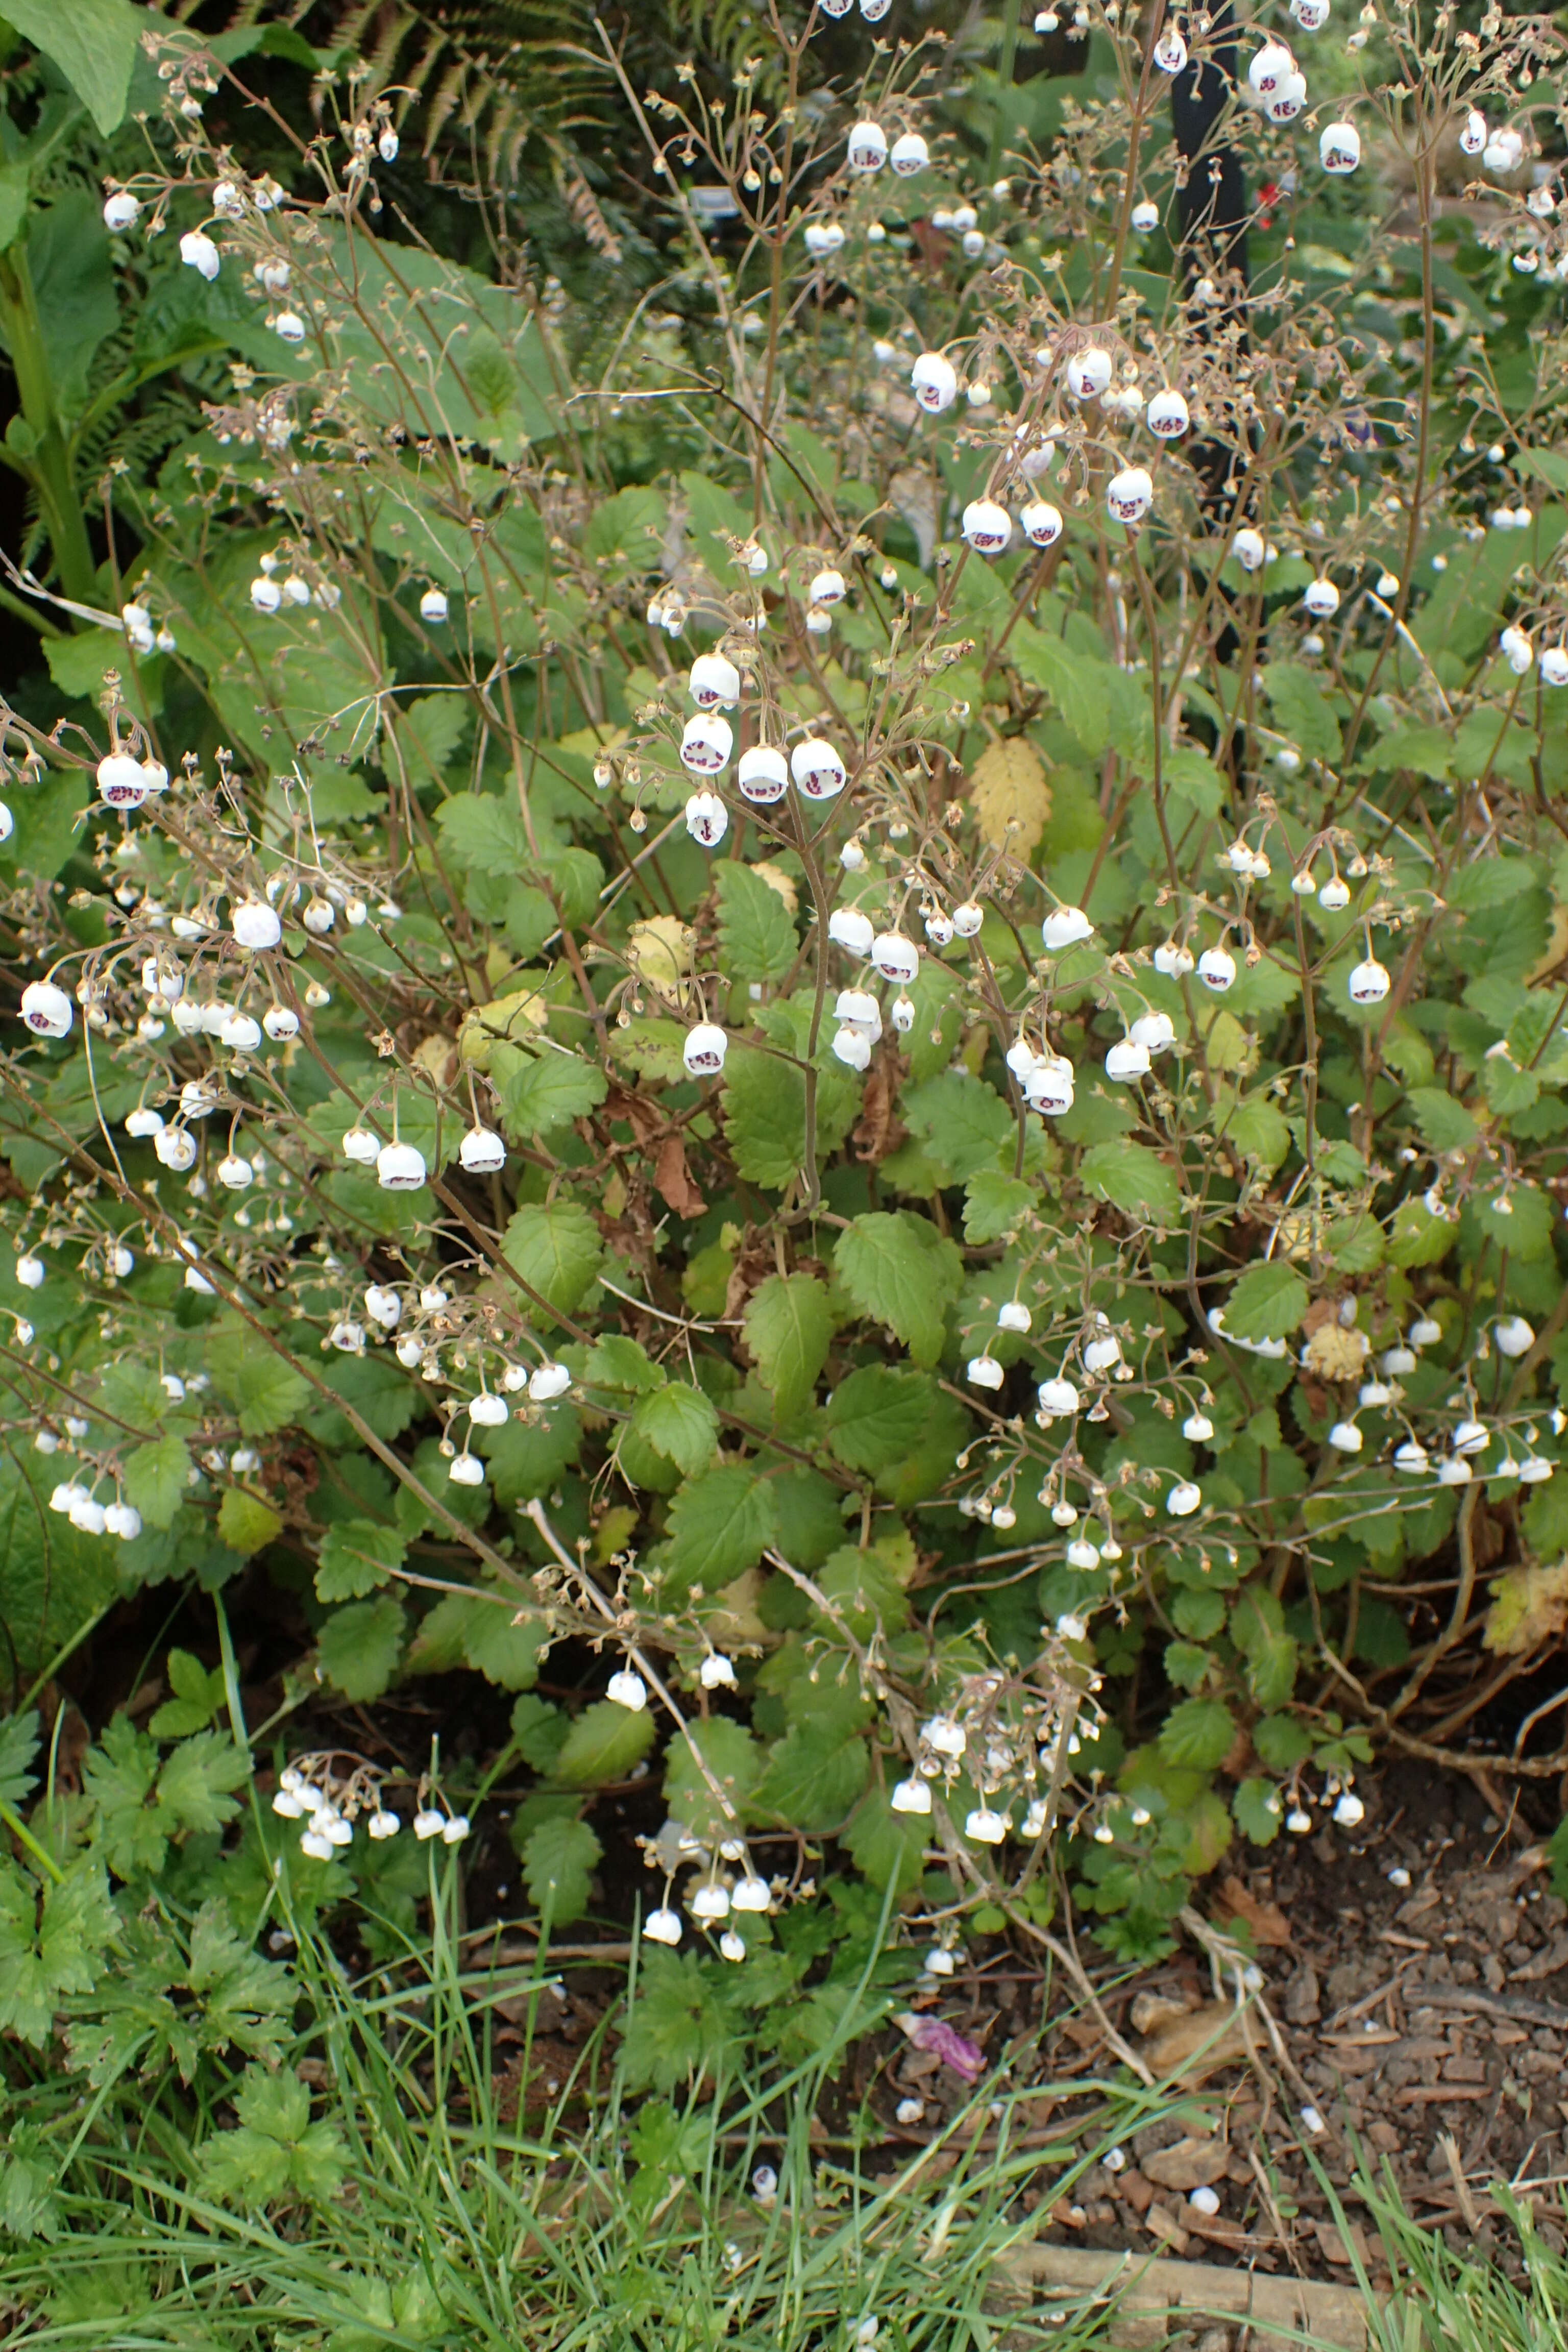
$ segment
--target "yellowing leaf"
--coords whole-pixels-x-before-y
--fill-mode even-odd
[[[461,1025],[458,1042],[461,1058],[481,1071],[487,1069],[497,1045],[511,1041],[522,1041],[547,1024],[549,1007],[546,999],[537,992],[523,988],[469,1009]]]
[[[750,869],[781,898],[789,912],[794,914],[798,908],[798,892],[793,877],[776,865],[767,861],[759,861]]]
[[[971,793],[984,840],[992,847],[1004,848],[1018,859],[1026,861],[1041,838],[1052,807],[1052,796],[1040,756],[1026,740],[1016,736],[990,743],[971,770]]]
[[[1528,1565],[1509,1570],[1491,1583],[1491,1601],[1483,1630],[1483,1643],[1490,1652],[1507,1655],[1525,1654],[1548,1641],[1558,1639],[1568,1630],[1568,1559],[1549,1567]]]
[[[676,916],[658,916],[633,925],[628,935],[627,953],[634,969],[649,986],[684,1002],[686,976],[689,969],[692,940],[691,929]]]

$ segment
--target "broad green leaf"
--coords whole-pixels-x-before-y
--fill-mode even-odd
[[[719,941],[721,970],[728,978],[751,982],[766,982],[783,979],[794,965],[799,946],[792,915],[778,891],[750,867],[732,860],[721,860],[714,866],[719,899]]]
[[[1093,1145],[1082,1157],[1079,1172],[1086,1187],[1097,1196],[1133,1216],[1170,1227],[1178,1224],[1183,1218],[1183,1197],[1176,1171],[1147,1148],[1123,1139]]]
[[[837,1830],[856,1805],[865,1787],[870,1759],[866,1741],[855,1737],[828,1745],[810,1732],[795,1728],[771,1749],[766,1769],[752,1800],[755,1811],[806,1833],[820,1834]]]
[[[294,2074],[248,2065],[235,2101],[240,2127],[208,2137],[196,2151],[196,2161],[206,2188],[224,2200],[257,2210],[285,2200],[325,2205],[339,2192],[348,2168],[347,2150],[334,2124],[325,2120],[310,2122],[310,2090]]]
[[[770,1483],[746,1465],[728,1464],[686,1480],[670,1506],[668,1538],[660,1552],[661,1590],[673,1601],[699,1587],[714,1593],[756,1565],[765,1547],[775,1539],[778,1520]]]
[[[242,1435],[250,1438],[270,1434],[297,1422],[317,1397],[305,1378],[237,1318],[229,1317],[211,1328],[205,1339],[205,1364],[219,1392],[236,1408]]]
[[[1476,1139],[1477,1128],[1469,1111],[1440,1087],[1412,1087],[1406,1097],[1420,1134],[1435,1151],[1468,1150]]]
[[[1015,1139],[1016,1124],[1013,1110],[989,1085],[962,1070],[949,1070],[920,1086],[906,1088],[899,1103],[900,1115],[911,1133],[921,1139],[931,1159],[945,1172],[946,1181],[963,1182],[983,1170],[994,1170],[1000,1147]]]
[[[38,1752],[39,1717],[36,1708],[0,1718],[0,1802],[16,1808],[37,1785],[37,1776],[28,1769]]]
[[[501,1080],[498,1090],[503,1130],[512,1140],[524,1141],[552,1133],[593,1110],[605,1097],[608,1087],[603,1072],[577,1055],[545,1052],[531,1058],[517,1054],[516,1064]]]
[[[773,1395],[780,1417],[787,1422],[810,1400],[827,1357],[832,1333],[826,1286],[811,1275],[798,1274],[769,1276],[752,1293],[744,1310],[745,1341],[763,1378]]]
[[[1300,665],[1276,661],[1265,667],[1262,676],[1276,722],[1292,747],[1305,759],[1337,767],[1342,754],[1339,723],[1313,673]]]
[[[885,1789],[876,1785],[868,1791],[847,1827],[842,1843],[859,1871],[879,1891],[892,1889],[895,1895],[906,1894],[921,1881],[929,1827],[917,1817],[893,1812]]]
[[[385,1597],[379,1600],[359,1601],[335,1610],[323,1623],[317,1646],[321,1674],[349,1699],[362,1702],[379,1697],[391,1683],[402,1653],[405,1630],[404,1609],[395,1598]]]
[[[685,1382],[672,1381],[640,1399],[633,1413],[631,1426],[635,1433],[687,1475],[695,1474],[710,1461],[718,1439],[718,1414],[705,1393]]]
[[[835,1249],[835,1270],[847,1293],[862,1313],[890,1329],[918,1364],[933,1365],[941,1355],[945,1332],[944,1313],[962,1287],[963,1269],[961,1253],[930,1221],[907,1211],[868,1213],[857,1218],[840,1235]]]
[[[931,1416],[933,1401],[932,1384],[924,1374],[879,1364],[864,1366],[848,1375],[835,1391],[825,1412],[833,1454],[849,1468],[875,1475],[910,1457],[918,1447]]]
[[[318,1599],[327,1604],[359,1600],[386,1581],[390,1572],[403,1565],[406,1548],[403,1534],[394,1527],[355,1518],[330,1528],[321,1542],[314,1582]]]
[[[652,1709],[632,1710],[606,1700],[595,1703],[574,1719],[556,1757],[551,1777],[574,1787],[591,1787],[625,1779],[650,1750],[658,1734]]]
[[[155,1738],[163,1739],[182,1738],[207,1727],[224,1705],[226,1696],[225,1678],[221,1667],[208,1673],[191,1654],[175,1648],[169,1653],[165,1668],[174,1696],[160,1706],[149,1718],[149,1728]]]
[[[226,1488],[220,1502],[217,1523],[219,1537],[228,1549],[246,1559],[260,1551],[281,1533],[284,1523],[279,1514],[261,1499],[237,1487]]]
[[[1213,1771],[1230,1751],[1237,1727],[1229,1708],[1219,1700],[1193,1697],[1178,1704],[1168,1715],[1159,1735],[1159,1749],[1170,1763],[1200,1771]]]
[[[1230,1635],[1246,1664],[1247,1684],[1258,1704],[1268,1709],[1284,1706],[1294,1690],[1298,1649],[1297,1642],[1286,1632],[1281,1604],[1267,1584],[1254,1583],[1245,1587],[1231,1612]]]
[[[584,1916],[589,1906],[592,1875],[603,1855],[601,1842],[586,1822],[563,1818],[544,1822],[533,1830],[522,1850],[521,1865],[529,1899],[538,1912],[557,1927],[569,1925]]]
[[[168,1528],[186,1491],[193,1465],[188,1450],[182,1438],[172,1434],[135,1448],[126,1459],[122,1482],[126,1500],[138,1509],[148,1527]]]
[[[71,1527],[67,1517],[46,1507],[49,1487],[36,1488],[26,1468],[0,1454],[0,1686],[11,1703],[95,1614],[116,1597],[120,1590],[115,1555],[121,1548]]]
[[[1231,1800],[1232,1814],[1237,1825],[1253,1844],[1263,1846],[1270,1845],[1279,1833],[1284,1808],[1278,1791],[1271,1782],[1257,1778],[1249,1778],[1239,1783]]]
[[[1251,1268],[1233,1286],[1224,1307],[1226,1337],[1254,1342],[1285,1339],[1298,1328],[1310,1302],[1310,1290],[1300,1274],[1287,1262],[1274,1260]]]
[[[984,1166],[970,1177],[966,1186],[963,1219],[964,1239],[973,1246],[1011,1235],[1034,1206],[1037,1198],[1037,1189],[1023,1180]]]
[[[132,72],[138,58],[141,24],[131,0],[5,0],[5,19],[49,58],[88,110],[100,133],[107,138],[124,119]]]
[[[60,1883],[47,1882],[40,1895],[37,1883],[7,1857],[0,1858],[0,2030],[12,2032],[37,2048],[49,2037],[56,2011],[66,1995],[90,1992],[109,1948],[122,1933],[121,1922],[111,1904],[101,1862],[95,1856],[82,1856],[68,1866]]]
[[[598,1229],[589,1210],[579,1202],[564,1200],[547,1204],[529,1204],[516,1210],[507,1226],[502,1255],[521,1280],[549,1307],[569,1316],[581,1305],[594,1283],[603,1256]]]
[[[721,1715],[692,1722],[669,1746],[665,1778],[665,1798],[669,1812],[705,1843],[715,1844],[735,1835],[766,1766],[766,1753],[741,1725]]]

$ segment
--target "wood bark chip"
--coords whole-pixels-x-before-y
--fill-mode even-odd
[[[1374,2339],[1366,2302],[1352,2288],[1233,2268],[1053,2246],[1024,2245],[1013,2249],[992,2268],[999,2308],[1026,2300],[1102,2297],[1111,2305],[1104,2341],[1121,2352],[1152,2352],[1178,2333],[1186,2338],[1204,2320],[1245,2325],[1249,2352],[1367,2352]]]

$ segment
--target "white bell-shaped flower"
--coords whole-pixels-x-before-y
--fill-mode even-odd
[[[401,1318],[402,1301],[399,1292],[389,1286],[371,1284],[364,1292],[364,1307],[367,1314],[379,1328],[389,1330],[395,1328]]]
[[[1036,1063],[1024,1082],[1025,1096],[1031,1108],[1044,1116],[1052,1117],[1063,1115],[1073,1108],[1075,1074],[1072,1064],[1064,1056],[1046,1055]]]
[[[738,1687],[738,1679],[733,1662],[723,1653],[709,1652],[701,1661],[699,1671],[699,1679],[701,1687],[707,1690],[724,1688],[733,1689]]]
[[[858,173],[872,173],[881,169],[889,157],[889,143],[885,133],[875,121],[860,121],[852,127],[847,139],[847,159],[850,170]]]
[[[1348,985],[1351,1001],[1358,1004],[1369,1004],[1383,1001],[1389,993],[1391,980],[1386,968],[1374,959],[1369,957],[1352,969]]]
[[[1543,684],[1552,687],[1568,686],[1568,645],[1543,648],[1539,658],[1540,674]]]
[[[979,936],[984,925],[984,908],[973,901],[965,901],[953,909],[951,919],[953,934],[966,940]],[[929,936],[932,928],[928,921],[927,928]]]
[[[1154,1011],[1139,1016],[1131,1024],[1130,1033],[1131,1038],[1145,1047],[1152,1056],[1164,1051],[1173,1044],[1175,1036],[1174,1027],[1170,1016],[1163,1012]]]
[[[741,677],[737,667],[724,656],[710,652],[697,656],[691,666],[689,677],[689,692],[700,709],[735,707],[741,698]]]
[[[901,1034],[908,1034],[912,1031],[915,1018],[915,1007],[911,999],[901,994],[895,999],[891,1011],[891,1017],[895,1031]]]
[[[1195,961],[1189,949],[1174,941],[1167,941],[1154,949],[1152,959],[1154,969],[1163,976],[1178,979],[1193,972]]]
[[[1179,390],[1168,387],[1158,392],[1150,399],[1145,414],[1145,422],[1151,433],[1162,440],[1173,440],[1184,435],[1190,427],[1190,412],[1187,401]]]
[[[721,841],[728,828],[729,815],[725,803],[715,793],[704,791],[693,794],[687,800],[684,814],[688,834],[703,848],[713,848]]]
[[[922,1778],[913,1777],[897,1782],[890,1792],[889,1808],[896,1812],[924,1817],[929,1816],[932,1809],[932,1798],[930,1783]]]
[[[871,1041],[864,1030],[845,1025],[837,1031],[832,1042],[832,1049],[836,1057],[847,1066],[857,1071],[863,1071],[868,1066],[872,1049]]]
[[[918,973],[920,961],[919,950],[914,942],[900,932],[890,931],[875,936],[871,950],[871,961],[877,971],[888,981],[906,985],[914,981]]]
[[[141,805],[147,796],[148,783],[142,763],[128,752],[116,751],[99,761],[96,773],[100,793],[106,804],[115,808],[132,809]]]
[[[1089,346],[1072,355],[1068,360],[1067,373],[1068,388],[1074,398],[1082,401],[1096,399],[1106,391],[1112,380],[1114,364],[1110,352],[1099,346]]]
[[[1117,1336],[1107,1331],[1085,1343],[1081,1351],[1087,1370],[1094,1374],[1100,1374],[1112,1369],[1121,1360],[1121,1345]]]
[[[1340,1421],[1329,1430],[1327,1442],[1332,1449],[1348,1454],[1360,1453],[1363,1443],[1363,1433],[1353,1422]]]
[[[1511,671],[1518,676],[1526,676],[1534,666],[1534,648],[1529,634],[1514,625],[1503,628],[1500,637],[1500,647]]]
[[[1523,1316],[1514,1315],[1499,1320],[1493,1327],[1492,1338],[1500,1354],[1510,1360],[1516,1360],[1527,1354],[1534,1344],[1536,1335],[1533,1328]]]
[[[1107,488],[1107,507],[1113,520],[1131,528],[1150,512],[1153,499],[1152,479],[1146,468],[1132,467],[1121,470],[1112,478]]]
[[[154,1150],[160,1163],[176,1173],[186,1172],[194,1166],[197,1156],[197,1148],[195,1139],[185,1129],[164,1126],[154,1138]]]
[[[1166,1509],[1173,1517],[1190,1517],[1201,1507],[1202,1500],[1201,1489],[1194,1482],[1184,1480],[1177,1483],[1168,1493],[1165,1499]]]
[[[256,898],[244,901],[233,908],[230,919],[233,935],[239,945],[253,953],[277,947],[281,938],[281,921],[275,908],[264,899]]]
[[[999,1328],[1016,1333],[1026,1333],[1031,1328],[1032,1318],[1029,1307],[1021,1301],[1016,1299],[1004,1302],[998,1311],[997,1320]]]
[[[1197,960],[1197,975],[1205,986],[1214,992],[1220,993],[1228,991],[1235,982],[1237,970],[1234,957],[1226,949],[1215,947],[1204,951]]]
[[[1286,77],[1280,85],[1264,101],[1264,110],[1271,121],[1281,125],[1293,121],[1302,110],[1307,101],[1307,85],[1305,78],[1298,69]]]
[[[942,354],[928,352],[918,355],[911,368],[910,383],[918,404],[929,414],[940,414],[952,405],[957,394],[958,382],[955,369]]]
[[[837,796],[845,787],[847,773],[844,762],[832,744],[821,738],[808,737],[796,743],[792,751],[790,763],[792,778],[797,790],[805,797],[820,802]]]
[[[729,763],[734,737],[730,723],[717,714],[700,710],[686,722],[679,749],[680,760],[689,772],[700,774],[717,774]]]
[[[1214,1433],[1214,1425],[1207,1414],[1200,1411],[1194,1411],[1184,1420],[1182,1426],[1183,1435],[1194,1443],[1205,1443],[1212,1439]]]
[[[894,173],[900,177],[911,176],[927,168],[931,161],[928,144],[923,136],[917,132],[905,132],[895,141],[889,152],[889,163]]]
[[[63,1037],[70,1031],[74,1019],[74,1008],[66,992],[50,981],[31,982],[23,991],[20,1007],[22,1021],[35,1034],[50,1038]]]
[[[219,274],[220,259],[218,249],[212,238],[204,232],[198,230],[184,233],[179,241],[180,258],[184,265],[196,270],[202,278],[210,282]]]
[[[858,908],[837,908],[830,912],[827,929],[829,940],[857,956],[867,959],[870,955],[875,937],[874,927],[870,919]]]
[[[765,806],[774,803],[783,798],[787,788],[788,771],[784,753],[774,747],[758,745],[750,748],[742,754],[737,770],[737,784],[742,796],[753,805]]]
[[[248,1187],[255,1181],[255,1171],[251,1161],[242,1155],[231,1152],[218,1162],[216,1172],[219,1181],[226,1189],[239,1191]]]
[[[1246,572],[1255,572],[1263,566],[1267,551],[1266,542],[1260,533],[1249,527],[1245,527],[1236,532],[1232,541],[1230,551]]]
[[[647,1686],[641,1675],[632,1669],[622,1669],[612,1675],[607,1682],[605,1696],[614,1704],[632,1713],[638,1713],[646,1708],[647,1701]]]
[[[1080,1395],[1077,1386],[1063,1375],[1042,1381],[1038,1389],[1039,1408],[1041,1412],[1054,1418],[1073,1416],[1079,1411]]]
[[[448,1465],[448,1476],[451,1483],[464,1486],[478,1487],[484,1483],[484,1466],[481,1459],[464,1450],[452,1458]]]
[[[1140,234],[1147,234],[1158,226],[1160,217],[1158,206],[1150,199],[1142,199],[1134,205],[1131,217],[1131,226]]]
[[[472,1173],[498,1172],[505,1165],[506,1149],[502,1138],[497,1133],[477,1124],[465,1133],[459,1144],[459,1161],[466,1171]]]
[[[1184,71],[1188,62],[1187,44],[1180,32],[1174,26],[1167,25],[1155,43],[1152,55],[1154,64],[1159,70],[1173,77]]]
[[[392,1192],[411,1192],[425,1184],[426,1171],[424,1157],[416,1148],[405,1142],[399,1141],[384,1144],[378,1152],[376,1161],[377,1181],[381,1189]]]
[[[1117,1082],[1127,1083],[1148,1073],[1151,1064],[1148,1047],[1130,1036],[1110,1046],[1106,1055],[1104,1066],[1107,1076]]]
[[[999,1390],[1005,1383],[1005,1375],[1004,1367],[986,1352],[969,1360],[966,1368],[966,1377],[974,1386],[992,1391]]]
[[[1247,71],[1248,83],[1255,93],[1265,98],[1277,89],[1295,68],[1295,62],[1289,49],[1280,42],[1267,42],[1250,59]]]
[[[1323,883],[1318,894],[1320,906],[1331,912],[1341,911],[1350,904],[1351,891],[1341,877],[1335,874]]]
[[[1324,127],[1320,138],[1320,156],[1321,167],[1331,174],[1347,174],[1355,171],[1361,159],[1361,142],[1359,132],[1352,123],[1341,121]]]
[[[826,568],[815,574],[809,587],[809,601],[815,605],[830,606],[842,601],[847,593],[847,583],[843,573],[837,569]]]
[[[1005,509],[993,499],[984,498],[970,501],[964,508],[962,520],[962,535],[976,552],[993,557],[1005,551],[1011,539],[1012,524]]]
[[[754,1916],[765,1913],[771,1906],[772,1893],[768,1882],[756,1875],[749,1874],[738,1880],[731,1890],[731,1909],[737,1913]]]
[[[724,1065],[728,1042],[726,1032],[715,1024],[700,1023],[688,1032],[682,1045],[683,1065],[692,1076],[710,1076],[719,1075]]]
[[[108,197],[103,206],[103,217],[106,227],[112,233],[121,233],[134,226],[142,214],[142,204],[136,196],[125,191],[116,191]]]
[[[1320,618],[1330,618],[1338,611],[1341,601],[1340,591],[1334,583],[1327,577],[1321,577],[1310,583],[1303,595],[1303,602],[1310,613]]]
[[[355,1126],[346,1131],[342,1139],[342,1149],[346,1158],[356,1165],[374,1165],[381,1150],[381,1140],[372,1130]]]
[[[548,1402],[565,1393],[571,1385],[572,1376],[569,1367],[558,1362],[547,1360],[534,1368],[529,1378],[528,1393],[531,1402]]]
[[[1042,927],[1043,944],[1048,953],[1059,953],[1087,940],[1092,935],[1093,924],[1085,911],[1078,907],[1063,907],[1055,909],[1045,918]]]
[[[1039,548],[1049,548],[1060,538],[1063,528],[1063,519],[1058,509],[1047,500],[1032,500],[1020,510],[1019,522],[1025,535],[1031,544]]]

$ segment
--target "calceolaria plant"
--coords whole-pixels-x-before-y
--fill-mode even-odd
[[[200,278],[231,381],[153,484],[110,486],[130,564],[113,601],[5,721],[7,908],[21,1002],[5,1063],[8,1510],[89,1607],[141,1580],[273,1575],[310,1626],[320,1682],[365,1701],[400,1677],[467,1668],[517,1694],[515,1745],[539,1781],[512,1823],[531,1892],[560,1919],[589,1904],[595,1788],[653,1772],[667,1820],[646,1838],[647,1935],[752,1966],[832,1834],[942,1975],[967,1917],[1042,1929],[1064,1872],[1115,1949],[1145,1953],[1229,1843],[1363,1821],[1355,1775],[1380,1743],[1435,1757],[1468,1737],[1562,1623],[1568,1496],[1560,1454],[1568,924],[1560,105],[1563,45],[1548,20],[1369,0],[1349,28],[1315,0],[1250,21],[1081,0],[1065,25],[1084,72],[1011,92],[1017,130],[987,149],[941,43],[865,27],[858,79],[822,79],[818,17],[772,12],[732,88],[620,86],[626,133],[664,209],[668,284],[578,327],[497,215],[491,280],[398,233],[398,91],[330,75],[289,185],[208,138],[203,109],[227,73],[188,31],[150,27],[168,120],[105,198],[114,236]],[[387,1808],[353,1765],[295,1763],[276,1801],[321,1862]],[[560,1643],[585,1661],[578,1712],[532,1687]],[[58,1620],[18,1644],[20,1685],[71,1629]],[[1505,1763],[1556,1774],[1532,1717]]]

